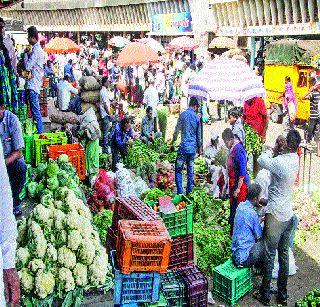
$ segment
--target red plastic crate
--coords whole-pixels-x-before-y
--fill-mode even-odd
[[[48,106],[47,102],[43,103],[39,103],[41,116],[43,117],[47,117],[48,115]],[[30,105],[28,105],[28,117],[31,118],[32,118],[32,114]]]
[[[171,245],[171,238],[165,226],[162,221],[139,221],[121,220],[119,222],[117,243],[116,245],[117,257],[120,269],[122,273],[127,274],[134,272],[149,272],[153,271],[161,273],[166,273],[168,268]]]
[[[172,270],[185,267],[194,263],[194,245],[193,236],[194,235],[190,234],[185,236],[172,239],[171,252],[170,251],[169,265],[168,270]]]
[[[202,271],[195,265],[191,265],[189,266],[178,270],[179,275],[184,281],[186,285],[186,298],[187,306],[208,307],[208,281],[206,277]]]
[[[76,168],[78,176],[79,176],[80,180],[84,180],[85,178],[86,173],[85,162],[85,153],[84,149],[82,145],[78,143],[74,143],[76,144],[54,145],[48,146],[48,157],[55,160],[62,154],[67,154],[69,158],[70,163]]]
[[[155,212],[144,203],[140,199],[136,197],[122,197],[120,198],[116,198],[114,211],[112,223],[112,228],[117,235],[118,225],[119,220],[125,219],[129,220],[150,221],[163,221],[156,212]]]

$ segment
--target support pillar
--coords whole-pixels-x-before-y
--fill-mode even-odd
[[[250,58],[250,67],[253,68],[254,66],[255,56],[256,50],[256,46],[255,37],[251,37],[250,40],[250,45],[251,43],[250,50],[251,51]]]

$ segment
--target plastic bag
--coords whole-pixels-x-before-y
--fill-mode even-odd
[[[145,192],[149,190],[149,188],[146,182],[140,177],[136,177],[134,181],[135,188],[135,192],[138,198],[139,196],[139,199],[141,195],[145,193]]]
[[[294,275],[296,274],[297,270],[296,263],[295,265],[295,260],[293,252],[291,248],[289,248],[289,276]],[[279,265],[278,256],[278,251],[276,251],[276,253],[274,267],[272,274],[272,276],[274,279],[278,278]]]
[[[117,170],[115,174],[115,180],[117,191],[118,196],[121,197],[132,196],[136,196],[134,183],[130,175],[130,171],[127,169],[123,167],[125,166],[121,163],[117,163]]]

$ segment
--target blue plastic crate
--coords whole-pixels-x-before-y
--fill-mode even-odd
[[[158,302],[160,297],[160,274],[156,272],[144,273],[138,273],[124,274],[120,272],[116,263],[116,253],[113,249],[111,252],[111,258],[114,276],[115,277],[114,296],[114,304],[121,304],[138,303],[149,302],[151,303]]]

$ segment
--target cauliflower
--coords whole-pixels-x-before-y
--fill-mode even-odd
[[[47,255],[49,259],[53,261],[57,261],[57,258],[58,256],[56,248],[55,249],[54,245],[50,244],[48,244],[47,251]]]
[[[75,254],[68,248],[64,246],[58,249],[58,261],[61,265],[71,269],[76,265],[77,261]]]
[[[27,221],[25,217],[18,222],[18,234],[17,243],[21,246],[23,246],[26,240],[27,232]]]
[[[82,237],[79,231],[77,230],[73,230],[69,233],[68,238],[68,246],[71,250],[76,251],[81,243],[82,241]]]
[[[67,232],[65,230],[61,230],[57,233],[56,238],[56,246],[61,247],[66,245],[67,243]]]
[[[45,265],[42,259],[32,259],[34,260],[30,261],[29,265],[29,269],[33,272],[35,273],[39,270],[41,270],[45,269]]]
[[[62,284],[63,288],[66,292],[73,290],[74,290],[75,286],[74,278],[73,277],[72,272],[68,269],[64,267],[62,268],[60,268],[59,271],[58,277],[61,284]]]
[[[80,206],[79,205],[77,212],[78,210],[78,214],[83,217],[89,220],[93,219],[92,218],[91,212],[89,208],[84,205]]]
[[[35,291],[38,296],[42,299],[53,293],[55,285],[55,280],[54,275],[50,272],[44,272],[43,270],[39,270],[35,278]]]
[[[33,209],[33,217],[35,221],[42,225],[49,225],[52,217],[52,210],[45,207],[44,205],[40,204]]]
[[[92,263],[95,256],[95,248],[91,241],[83,241],[79,249],[79,254],[80,262],[86,265],[90,265]]]
[[[73,211],[71,211],[66,217],[65,222],[65,226],[69,229],[74,229],[76,230],[80,228],[81,226],[80,216],[77,213]]]
[[[34,285],[34,278],[31,273],[29,269],[25,268],[24,268],[18,272],[20,280],[21,285],[24,291],[29,292],[33,289]]]
[[[27,264],[30,257],[30,254],[28,248],[25,248],[21,247],[17,249],[16,254],[17,265],[21,267],[25,267],[26,263]]]
[[[49,190],[54,191],[59,188],[59,182],[57,177],[56,176],[54,177],[48,178],[47,181],[47,186]]]
[[[90,221],[90,220],[87,219],[81,216],[79,216],[79,231],[81,232],[82,236],[86,238],[90,238],[91,240],[91,234],[93,231],[94,230],[92,225]]]
[[[82,287],[86,286],[88,282],[87,277],[87,266],[84,265],[78,262],[73,270],[73,274],[76,285]]]
[[[41,198],[41,204],[48,208],[54,208],[54,200],[52,194],[49,193],[49,194],[42,195]]]
[[[106,260],[107,258],[103,256],[97,256],[89,267],[89,270],[90,284],[94,286],[98,286],[104,284],[106,280],[106,277],[110,270],[108,262]]]
[[[34,240],[34,244],[31,245],[34,247],[34,248],[35,249],[30,251],[38,258],[43,258],[45,254],[47,247],[47,242],[44,236],[44,234],[40,226],[35,221],[31,221],[30,225],[31,235]]]
[[[69,158],[67,154],[61,154],[58,159],[58,164],[62,164],[67,163],[69,162]]]
[[[55,177],[57,176],[60,170],[59,167],[55,161],[51,159],[49,159],[49,161],[46,172],[47,172],[47,176],[50,178]]]
[[[62,230],[64,227],[64,223],[66,216],[61,210],[55,209],[53,213],[54,223],[56,229],[58,230]]]

